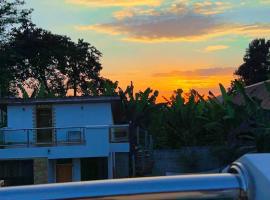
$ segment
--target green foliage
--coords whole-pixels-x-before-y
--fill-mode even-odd
[[[220,89],[222,97],[217,98],[210,92],[207,100],[193,90],[186,96],[181,89],[175,91],[173,96],[167,101],[167,105],[162,108],[161,112],[162,120],[155,120],[155,126],[160,127],[160,131],[151,132],[154,136],[155,142],[160,143],[155,147],[162,148],[178,148],[192,146],[212,146],[215,154],[221,156],[228,162],[247,152],[259,151],[264,152],[270,150],[269,134],[266,130],[270,130],[269,115],[260,105],[260,101],[248,96],[241,82],[235,81],[235,87],[236,93],[241,96],[243,103],[239,104],[234,102],[234,96],[228,93],[221,84]],[[227,152],[231,154],[227,156],[222,155]]]
[[[114,82],[108,79],[104,78],[100,81],[101,85],[98,89],[99,89],[99,95],[106,96],[115,96],[119,94],[117,92],[118,88],[118,81]]]
[[[22,98],[26,99],[30,97],[29,96],[27,92],[24,87],[20,84],[18,84],[18,88],[19,88],[22,94]]]
[[[132,122],[135,126],[139,126],[145,129],[148,125],[149,120],[151,120],[152,113],[154,112],[157,105],[156,104],[156,99],[158,95],[158,91],[153,91],[152,89],[148,88],[144,91],[140,91],[136,93],[134,91],[134,87],[132,82],[131,81],[131,85],[127,87],[125,91],[123,91],[120,87],[119,90],[119,94],[122,99],[123,104],[124,114],[123,118],[128,122]]]
[[[256,150],[265,152],[268,148],[268,135],[264,132],[270,128],[269,117],[265,116],[266,111],[260,106],[260,101],[250,97],[247,95],[244,87],[240,81],[235,81],[235,88],[236,94],[241,96],[243,102],[240,104],[234,102],[234,95],[226,91],[223,85],[220,84],[221,97],[216,97],[213,93],[209,92],[208,98],[203,97],[196,90],[191,90],[188,94],[184,94],[182,89],[176,90],[169,100],[165,103],[156,103],[156,99],[159,94],[148,88],[144,91],[135,92],[133,84],[127,87],[125,91],[120,89],[119,93],[123,100],[124,113],[123,118],[125,122],[131,122],[131,127],[135,127],[139,126],[143,128],[153,135],[155,148],[165,148],[178,149],[183,147],[198,146],[212,146],[214,155],[224,158],[226,163],[236,158],[244,153]]]

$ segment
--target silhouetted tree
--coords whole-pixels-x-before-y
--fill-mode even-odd
[[[266,41],[265,39],[255,39],[250,43],[245,55],[243,59],[244,63],[236,70],[235,75],[238,75],[240,78],[246,84],[244,85],[249,85],[269,79],[270,71],[270,41]]]
[[[8,44],[11,34],[12,30],[16,27],[20,27],[22,24],[30,21],[30,14],[32,10],[28,9],[23,9],[24,1],[20,0],[6,1],[8,0],[1,0],[0,3],[0,97],[14,95],[16,91],[15,76],[14,78],[15,72],[9,67],[13,65],[12,62],[13,62],[11,58],[15,55],[11,52]]]
[[[33,89],[37,88],[41,84],[43,84],[47,93],[52,93],[63,96],[66,92],[64,85],[65,76],[59,71],[58,67],[60,58],[62,59],[62,54],[64,47],[64,43],[70,39],[66,37],[59,35],[53,34],[50,32],[40,28],[37,28],[35,25],[27,23],[22,27],[14,31],[12,38],[13,38],[9,44],[9,49],[16,56],[13,56],[13,64],[12,68],[15,73],[15,79],[18,83],[22,83],[26,84],[29,88]]]
[[[27,21],[29,21],[30,13],[33,11],[30,9],[24,9],[21,7],[25,4],[23,0],[15,0],[11,1],[5,0],[1,0],[0,3],[0,38],[1,44],[3,41],[7,41],[7,40],[9,33],[14,27],[19,26]]]
[[[101,53],[93,46],[81,39],[76,43],[72,41],[69,37],[55,34],[41,28],[37,28],[34,24],[27,22],[21,27],[13,31],[12,38],[10,42],[5,45],[5,52],[12,52],[10,53],[5,53],[12,62],[7,63],[11,72],[13,80],[18,84],[26,85],[28,87],[32,89],[37,89],[42,84],[48,96],[65,96],[70,88],[74,91],[74,96],[81,95],[99,95],[101,92],[101,88],[106,81],[100,77],[99,73],[102,68],[100,62]]]
[[[13,61],[11,58],[13,57],[13,53],[6,45],[2,45],[0,49],[0,97],[12,96],[16,94],[16,87],[15,74],[16,74],[14,70],[11,66],[15,63]]]
[[[79,38],[78,43],[73,42],[70,40],[67,41],[66,48],[63,53],[63,59],[61,60],[61,64],[59,70],[64,74],[67,79],[67,88],[73,90],[74,97],[79,94],[84,95],[94,95],[96,91],[93,91],[93,87],[97,89],[99,84],[100,78],[100,70],[102,69],[100,61],[100,57],[102,56],[101,52],[96,49],[95,47]]]

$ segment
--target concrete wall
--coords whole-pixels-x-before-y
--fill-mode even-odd
[[[153,154],[154,164],[152,174],[155,176],[161,176],[173,174],[191,173],[213,171],[213,172],[218,171],[220,166],[219,167],[218,162],[211,154],[209,148],[203,148],[195,147],[188,151],[186,149],[176,150],[154,150]]]

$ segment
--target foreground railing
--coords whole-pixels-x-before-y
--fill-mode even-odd
[[[180,200],[187,200],[191,199],[196,200],[202,199],[215,200],[270,200],[270,172],[269,168],[270,162],[270,154],[249,154],[242,157],[222,171],[224,173],[216,174],[188,175],[178,176],[147,178],[125,179],[85,182],[80,182],[60,184],[52,184],[28,186],[0,188],[0,200],[27,200],[31,199],[40,200],[66,200],[70,199],[77,200],[87,199],[118,200]]]
[[[166,177],[150,178],[123,179],[104,181],[83,182],[60,184],[52,184],[32,186],[14,187],[0,189],[0,195],[2,200],[7,199],[11,200],[20,199],[45,199],[49,200],[54,199],[103,199],[112,200],[137,199],[135,200],[144,199],[146,200],[153,199],[157,200],[162,199],[178,200],[179,199],[233,199],[238,200],[244,197],[244,192],[241,186],[241,180],[237,175],[225,173],[227,174],[192,175]]]
[[[109,134],[109,139],[111,143],[128,142],[129,140],[129,125],[118,125],[104,126],[99,125],[95,126],[75,127],[47,127],[43,128],[23,129],[0,129],[0,147],[3,148],[21,147],[44,146],[50,146],[73,145],[81,145],[86,143],[87,137],[89,134],[94,133],[101,131],[105,131],[105,133]]]

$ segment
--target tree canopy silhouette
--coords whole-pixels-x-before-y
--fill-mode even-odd
[[[10,32],[14,27],[19,26],[27,21],[29,21],[30,15],[32,11],[31,9],[24,9],[21,7],[25,4],[23,0],[16,0],[12,1],[2,0],[0,2],[0,42],[7,41]]]
[[[54,34],[49,31],[37,27],[29,21],[19,28],[13,30],[11,39],[2,50],[2,63],[6,65],[5,69],[8,69],[10,73],[10,78],[15,84],[20,84],[34,90],[42,85],[48,95],[52,94],[55,96],[65,96],[70,88],[75,96],[79,94],[84,95],[91,95],[95,94],[94,88],[98,91],[98,86],[101,86],[100,82],[105,80],[101,78],[99,73],[102,68],[99,61],[101,56],[101,54],[95,47],[81,39],[78,40],[78,43],[72,41],[69,37],[60,35]],[[89,87],[94,85],[95,87]]]
[[[244,63],[236,70],[235,75],[238,75],[241,80],[246,84],[244,85],[249,85],[269,79],[270,71],[270,43],[269,39],[268,41],[264,39],[255,39],[250,43],[248,49],[247,47],[246,53],[243,59]]]
[[[22,0],[6,1],[8,0],[1,0],[0,3],[0,62],[0,97],[5,96],[13,95],[16,90],[15,83],[14,71],[9,67],[11,63],[11,58],[13,54],[7,47],[6,45],[9,41],[12,32],[14,28],[18,28],[24,23],[30,21],[30,15],[32,11],[31,9],[23,9],[24,1]]]
[[[102,68],[100,62],[101,52],[96,49],[95,47],[81,39],[78,40],[78,43],[72,42],[69,38],[60,46],[64,46],[59,67],[59,71],[67,78],[67,89],[73,89],[73,95],[76,96],[78,95],[78,91],[81,95],[92,95],[96,93],[91,86],[97,86],[93,88],[97,89],[100,81],[101,81],[99,72]]]

